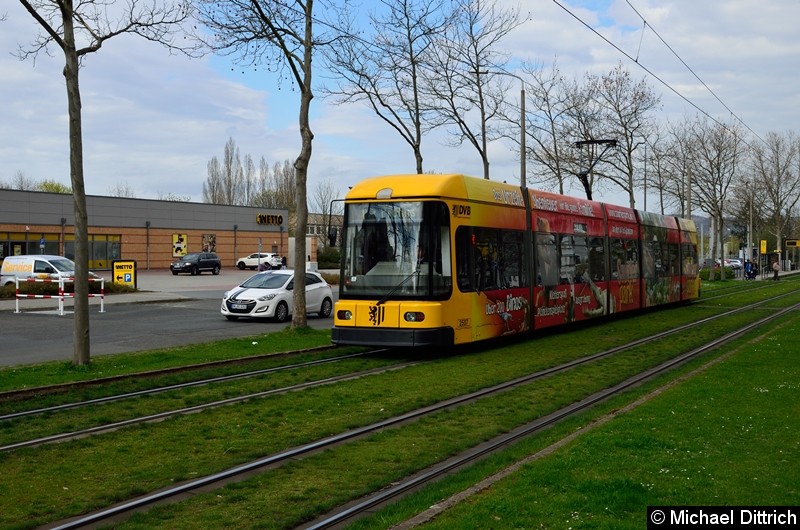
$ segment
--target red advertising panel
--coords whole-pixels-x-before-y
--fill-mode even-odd
[[[640,259],[641,254],[640,239],[640,230],[635,211],[630,208],[605,204],[605,208],[608,227],[609,246],[611,269],[609,285],[610,299],[610,311],[614,313],[638,309],[641,304]]]
[[[606,234],[602,204],[578,198],[531,190],[532,224],[534,231],[534,269],[535,277],[534,300],[534,328],[547,327],[604,315],[609,312],[608,279],[605,238]]]

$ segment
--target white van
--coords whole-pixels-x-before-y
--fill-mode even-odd
[[[47,279],[72,278],[75,274],[75,265],[73,261],[61,256],[49,255],[20,255],[18,256],[7,256],[3,261],[0,270],[0,285],[4,286],[15,283],[15,278],[25,279],[30,278]],[[90,273],[90,277],[95,276]]]

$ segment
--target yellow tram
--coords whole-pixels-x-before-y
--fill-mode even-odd
[[[655,305],[689,300],[699,296],[696,235],[692,221],[455,174],[447,175],[396,175],[365,179],[350,190],[345,199],[339,302],[335,305],[332,341],[339,344],[398,346],[443,346],[468,343]]]

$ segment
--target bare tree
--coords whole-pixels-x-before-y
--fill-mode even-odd
[[[251,205],[267,208],[286,208],[292,218],[296,210],[294,200],[296,189],[295,169],[292,161],[287,159],[283,163],[275,162],[271,171],[265,158],[262,157],[259,164],[259,174],[254,189],[254,194],[251,201]]]
[[[734,125],[725,125],[718,122],[710,123],[705,117],[697,119],[691,130],[691,169],[693,178],[692,189],[693,196],[698,198],[698,207],[711,217],[714,234],[711,245],[711,256],[719,256],[721,264],[724,259],[722,243],[724,236],[725,215],[727,211],[727,202],[743,167],[747,153],[745,139],[741,129]],[[714,280],[713,266],[709,280]]]
[[[428,62],[429,52],[437,36],[441,34],[446,23],[445,0],[418,2],[414,0],[379,0],[385,9],[383,13],[369,15],[370,27],[374,29],[374,42],[368,43],[358,35],[358,31],[348,29],[338,45],[325,49],[329,66],[338,77],[336,88],[326,87],[325,93],[336,96],[340,103],[364,102],[410,146],[414,155],[417,173],[423,174],[422,137],[428,129],[426,115],[430,106],[425,104],[420,88],[420,78],[433,72]],[[355,23],[349,18],[341,22],[349,29]]]
[[[239,204],[237,200],[240,195],[240,190],[243,177],[243,170],[239,150],[232,138],[229,138],[225,145],[221,167],[221,171],[223,204],[232,205]]]
[[[109,196],[123,198],[135,198],[136,196],[135,190],[132,188],[128,182],[121,182],[108,187],[108,192]]]
[[[309,113],[313,97],[312,82],[312,58],[315,50],[330,43],[325,36],[314,36],[314,28],[324,25],[315,23],[314,0],[296,0],[290,4],[276,0],[198,0],[198,19],[213,33],[212,38],[204,40],[210,49],[233,56],[241,62],[256,66],[266,65],[270,67],[275,66],[281,72],[288,70],[290,81],[296,85],[300,95],[299,108],[300,153],[294,163],[296,182],[294,202],[296,208],[295,247],[294,307],[291,327],[303,327],[307,325],[306,311],[304,262],[306,264],[306,244],[305,239],[308,217],[307,194],[307,177],[309,163],[311,159],[313,134],[310,126]]]
[[[256,169],[252,158],[249,153],[244,156],[243,173],[243,178],[241,188],[241,193],[242,195],[240,204],[245,205],[251,205],[255,194],[256,184]]]
[[[436,74],[426,80],[425,92],[434,106],[434,125],[449,127],[455,146],[468,142],[476,149],[482,161],[484,178],[489,180],[488,143],[502,136],[499,123],[495,124],[495,119],[500,117],[509,83],[503,76],[508,57],[498,50],[499,42],[510,32],[521,24],[517,9],[500,9],[496,0],[455,0],[455,18],[447,28],[445,35],[436,46],[436,53],[432,60]]]
[[[276,200],[277,207],[286,208],[290,214],[296,214],[297,209],[295,202],[296,186],[297,188],[296,177],[296,171],[293,162],[288,159],[281,163],[277,162],[273,165],[272,174],[272,183],[271,187],[274,191]]]
[[[6,187],[10,189],[25,190],[34,190],[37,184],[36,180],[25,175],[25,173],[21,170],[16,170],[11,180],[7,184],[3,183],[1,187]]]
[[[692,147],[691,122],[686,119],[681,122],[667,125],[666,146],[662,149],[656,140],[652,144],[654,153],[658,154],[663,152],[665,156],[663,160],[660,160],[656,171],[659,173],[658,181],[662,187],[660,191],[673,197],[679,204],[678,212],[683,217],[691,218],[692,214],[690,202],[691,184],[689,180],[691,173]]]
[[[658,198],[658,210],[663,216],[668,210],[677,211],[683,216],[683,207],[685,166],[680,165],[681,160],[680,153],[676,151],[676,146],[672,145],[663,138],[660,130],[656,130],[645,145],[643,151],[642,187],[644,194],[644,203],[645,209],[654,210],[647,207],[647,197],[649,191],[654,190]]]
[[[528,77],[526,84],[526,98],[530,103],[526,104],[526,108],[531,111],[530,117],[526,116],[525,123],[529,125],[526,134],[533,142],[527,142],[526,157],[533,162],[534,181],[557,189],[563,195],[568,174],[575,172],[575,152],[569,148],[574,141],[573,123],[571,117],[574,113],[572,107],[578,101],[568,96],[576,91],[561,73],[555,60],[548,70],[529,63],[522,66]],[[516,128],[516,117],[507,119]],[[508,138],[515,138],[516,134],[510,134]]]
[[[84,180],[81,111],[81,98],[79,86],[79,63],[90,53],[99,51],[102,45],[111,38],[125,34],[136,34],[148,40],[161,43],[173,49],[172,39],[178,26],[190,13],[188,0],[166,0],[160,3],[153,0],[127,0],[126,5],[120,9],[115,19],[106,0],[80,0],[77,4],[72,0],[19,0],[43,30],[28,49],[19,48],[19,58],[35,58],[41,53],[47,53],[50,46],[54,44],[62,50],[65,60],[63,73],[65,77],[69,120],[70,156],[70,171],[73,194],[75,235],[75,280],[73,364],[84,365],[90,363],[90,344],[88,302],[88,224]]]
[[[250,154],[245,154],[243,164],[239,149],[232,137],[228,139],[224,148],[222,163],[215,155],[209,162],[207,168],[207,178],[203,185],[203,198],[204,202],[215,204],[260,206],[269,207],[286,207],[282,205],[272,205],[267,197],[272,183],[269,177],[269,167],[265,159],[261,158],[260,175],[256,174],[256,167]]]
[[[258,175],[256,178],[256,183],[250,205],[267,208],[278,207],[273,204],[273,193],[270,187],[270,173],[269,164],[263,155],[259,161]]]
[[[6,183],[0,180],[0,188],[13,189],[27,191],[38,191],[54,193],[71,194],[72,192],[70,187],[60,182],[50,179],[45,179],[40,181],[26,176],[21,170],[17,170],[10,182]]]
[[[776,238],[776,249],[782,251],[782,238],[786,233],[800,198],[800,143],[793,133],[780,134],[771,132],[766,135],[765,144],[757,144],[753,147],[752,158],[752,168],[756,193],[764,197],[763,212],[770,225],[772,233]]]
[[[323,215],[324,219],[324,228],[325,234],[329,234],[332,224],[331,220],[333,215],[341,215],[343,211],[343,204],[340,202],[332,202],[340,196],[340,192],[331,179],[327,179],[319,183],[314,190],[312,197],[313,200],[312,205],[315,211]],[[327,237],[325,240],[327,246]]]
[[[192,198],[191,196],[183,196],[175,194],[170,192],[164,193],[158,192],[158,200],[164,201],[175,202],[191,202]]]
[[[602,109],[591,90],[588,82],[581,83],[575,80],[564,85],[566,105],[564,129],[564,138],[568,140],[570,144],[577,147],[576,141],[608,139],[604,132],[604,128],[606,119]],[[603,185],[604,179],[608,174],[604,165],[599,163],[601,151],[606,147],[591,143],[586,146],[571,150],[574,155],[570,156],[570,150],[561,150],[564,157],[563,165],[572,168],[571,174],[575,176],[588,198],[592,197],[592,190]]]
[[[635,179],[637,171],[637,154],[642,152],[652,128],[652,119],[649,114],[657,108],[660,102],[660,97],[656,96],[644,79],[634,82],[629,72],[620,64],[603,77],[588,76],[588,89],[600,106],[605,117],[603,134],[609,139],[617,140],[619,148],[608,159],[608,163],[616,168],[617,173],[609,173],[604,176],[613,182],[620,188],[628,193],[631,208],[635,207],[634,190],[638,183]]]
[[[221,164],[215,155],[207,164],[207,178],[203,185],[202,190],[203,202],[214,204],[225,204],[224,189]]]

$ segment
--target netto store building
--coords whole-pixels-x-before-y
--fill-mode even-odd
[[[289,253],[288,210],[97,196],[87,196],[89,259],[89,268],[97,270],[110,269],[114,260],[136,260],[138,270],[167,270],[170,262],[189,252],[209,251],[219,254],[224,268],[235,266],[236,258],[259,251],[259,242],[262,252],[272,252],[286,256],[291,267],[293,258]],[[0,260],[9,255],[34,254],[53,254],[74,258],[75,248],[73,196],[65,194],[0,189]],[[316,248],[309,248],[309,252],[316,254]]]

